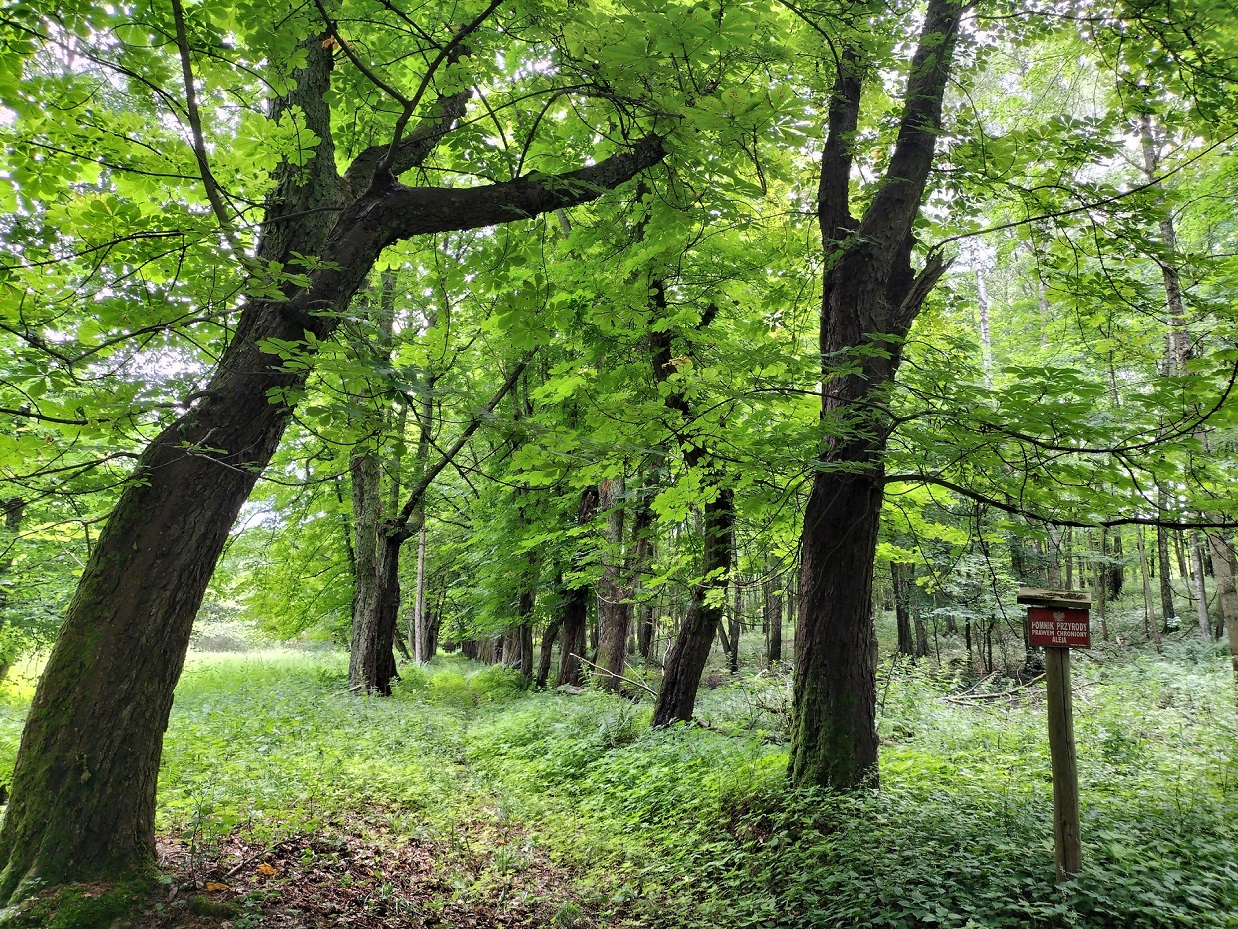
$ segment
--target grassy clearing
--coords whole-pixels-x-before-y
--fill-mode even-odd
[[[1077,666],[1076,713],[1084,804],[1085,872],[1077,882],[1054,888],[1043,690],[1034,686],[1003,695],[981,689],[959,699],[960,682],[904,666],[882,671],[882,789],[845,797],[787,791],[781,712],[788,684],[779,674],[716,676],[700,700],[702,727],[650,732],[648,706],[597,693],[529,693],[514,674],[449,658],[409,670],[391,700],[357,698],[344,690],[344,658],[280,653],[199,656],[190,664],[178,692],[164,753],[159,818],[167,864],[187,899],[162,906],[165,917],[213,881],[233,926],[278,926],[293,911],[330,923],[349,912],[360,926],[457,924],[480,915],[486,925],[629,926],[1238,927],[1238,712],[1225,661],[1207,647],[1187,646],[1168,656]],[[27,694],[22,690],[0,703],[0,763],[10,767]]]

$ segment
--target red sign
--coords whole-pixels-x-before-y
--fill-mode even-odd
[[[1085,609],[1075,609],[1040,607],[1030,607],[1028,613],[1030,628],[1030,643],[1034,645],[1064,647],[1090,647],[1090,634],[1089,611]]]

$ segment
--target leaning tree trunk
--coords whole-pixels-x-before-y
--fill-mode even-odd
[[[306,64],[295,74],[294,91],[271,108],[276,121],[296,108],[317,144],[294,165],[283,165],[266,212],[256,268],[286,267],[297,275],[280,283],[283,299],[248,303],[206,389],[185,400],[189,410],[165,428],[143,451],[87,562],[31,705],[13,774],[11,801],[0,832],[0,904],[16,898],[35,884],[110,877],[153,862],[156,778],[175,685],[182,669],[192,623],[234,520],[280,440],[318,342],[331,336],[384,247],[418,235],[480,228],[591,201],[663,158],[662,140],[650,137],[628,150],[576,171],[466,188],[406,187],[394,179],[423,160],[464,111],[468,92],[441,99],[437,111],[395,145],[381,143],[355,159],[345,186],[336,171],[328,103],[332,53],[319,34],[302,43]],[[297,346],[288,366],[261,346]],[[266,292],[273,286],[262,270],[255,290]]]
[[[875,554],[883,494],[885,446],[890,425],[881,412],[901,357],[901,345],[924,300],[946,267],[939,257],[931,254],[919,275],[911,267],[913,232],[941,124],[942,103],[962,8],[956,0],[929,0],[918,46],[909,72],[898,139],[884,178],[857,225],[851,215],[849,201],[853,143],[859,117],[863,69],[857,49],[843,49],[830,106],[818,198],[819,220],[826,257],[820,335],[823,366],[822,419],[827,427],[805,515],[801,547],[803,553],[788,775],[795,784],[845,789],[877,780],[875,635],[870,608]]]
[[[722,619],[731,551],[731,535],[734,518],[733,498],[730,489],[724,489],[704,505],[704,549],[701,568],[702,579],[693,585],[691,601],[681,629],[666,657],[665,672],[655,705],[652,723],[656,728],[691,719],[697,691],[713,642],[714,634]]]

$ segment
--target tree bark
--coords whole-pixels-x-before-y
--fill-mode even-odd
[[[913,635],[911,616],[911,588],[914,583],[915,563],[891,562],[890,566],[894,591],[897,633],[897,653],[916,657],[916,647]]]
[[[830,106],[818,197],[818,216],[826,255],[820,337],[823,368],[822,415],[827,429],[804,518],[799,628],[797,632],[789,775],[794,784],[845,789],[876,781],[876,639],[870,611],[874,561],[883,493],[885,444],[890,426],[880,413],[884,392],[896,374],[903,341],[922,303],[946,266],[932,254],[918,275],[910,264],[914,228],[932,160],[961,12],[955,0],[930,0],[908,79],[898,139],[884,179],[858,224],[850,216],[851,148],[858,123],[862,84],[861,62],[855,49],[843,50]]]
[[[295,89],[271,107],[275,121],[296,109],[318,143],[301,165],[283,164],[266,211],[256,267],[282,267],[305,275],[280,283],[284,300],[255,299],[242,308],[235,332],[206,389],[186,402],[190,410],[167,426],[144,450],[86,565],[28,714],[12,780],[12,799],[0,833],[0,903],[14,899],[38,882],[110,878],[153,862],[155,786],[174,687],[182,669],[192,623],[233,521],[280,440],[318,341],[330,337],[384,247],[416,235],[489,226],[592,200],[663,158],[662,141],[652,137],[594,165],[549,178],[536,175],[494,185],[450,189],[404,187],[393,176],[418,164],[464,110],[467,94],[441,100],[438,112],[399,143],[391,174],[374,175],[374,164],[358,158],[343,184],[336,171],[328,103],[332,54],[320,34],[303,42],[306,64],[295,74]],[[291,345],[290,366],[263,346]],[[306,268],[298,264],[297,254],[315,258]]]

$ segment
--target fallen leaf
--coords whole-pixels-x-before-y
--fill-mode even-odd
[[[207,882],[205,885],[206,892],[211,893],[230,891],[231,888],[225,884],[217,882]]]
[[[268,863],[260,863],[257,868],[257,873],[264,876],[273,876],[277,873],[277,869]]]

